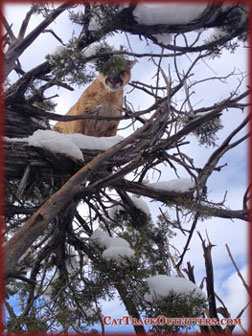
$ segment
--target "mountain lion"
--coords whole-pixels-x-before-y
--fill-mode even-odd
[[[65,115],[72,116],[82,115],[86,113],[92,114],[97,116],[101,115],[113,117],[114,116],[122,116],[123,100],[123,88],[130,80],[130,72],[136,61],[129,61],[120,56],[112,56],[101,68],[99,72],[98,78],[94,80],[91,84],[83,93],[75,105]],[[67,134],[72,133],[81,133],[89,136],[102,137],[106,137],[115,136],[119,122],[118,120],[106,120],[84,119],[85,120],[80,120],[64,122],[60,121],[55,124],[52,130]]]

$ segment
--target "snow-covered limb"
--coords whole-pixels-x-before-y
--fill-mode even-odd
[[[146,293],[144,297],[146,301],[151,302],[157,301],[162,301],[166,299],[171,293],[178,294],[182,294],[186,295],[191,294],[195,298],[205,299],[205,294],[201,291],[199,287],[189,280],[183,278],[164,275],[159,274],[146,279],[149,289],[149,293]]]
[[[5,173],[7,178],[17,178],[21,179],[27,166],[28,160],[32,165],[32,166],[44,176],[55,174],[56,178],[58,175],[58,170],[56,165],[55,168],[51,157],[50,162],[45,161],[43,155],[41,155],[36,151],[31,151],[27,145],[26,141],[27,138],[23,139],[17,138],[7,139],[5,146],[6,159],[5,168]],[[115,188],[121,188],[121,189],[134,194],[144,196],[163,202],[178,202],[177,196],[180,195],[186,200],[185,206],[190,206],[194,194],[192,190],[187,190],[187,192],[178,194],[177,192],[152,188],[142,184],[125,180],[119,179],[115,175],[111,176],[111,180],[104,181],[100,186],[102,189],[105,185],[109,185]],[[238,218],[247,221],[248,217],[248,211],[245,209],[233,210],[218,206],[197,204],[199,205],[195,209],[200,206],[200,211],[207,216],[211,216],[223,218]],[[70,166],[68,161],[61,156],[59,156],[60,163],[64,165],[64,170],[67,172],[73,172],[80,168],[77,162]],[[125,165],[131,157],[129,151],[125,152],[118,153],[116,158],[116,164]],[[86,150],[83,155],[89,157],[89,160],[97,155],[97,152],[94,152]],[[26,213],[24,207],[17,207],[16,211],[22,211],[19,213]],[[108,167],[112,167],[115,163],[113,160],[106,163]],[[117,208],[111,208],[112,212]],[[30,213],[28,207],[26,212]],[[140,199],[135,200],[140,202],[142,200]],[[6,207],[6,211],[10,208]],[[18,161],[18,166],[15,165]],[[181,202],[184,199],[180,199]]]
[[[27,138],[9,138],[5,137],[5,140],[9,142],[26,142],[29,146],[39,147],[50,151],[53,153],[60,153],[77,160],[84,160],[83,155],[80,149],[99,150],[106,150],[121,141],[123,138],[119,136],[107,137],[103,137],[99,138],[91,136],[87,136],[82,134],[62,134],[54,131],[48,130],[38,130],[34,132],[35,133]]]
[[[190,179],[186,178],[180,178],[178,179],[171,180],[169,181],[165,181],[153,183],[146,184],[147,187],[152,188],[156,190],[166,191],[169,192],[184,193],[189,192],[195,188],[195,182]]]
[[[150,25],[167,24],[165,25],[185,24],[190,22],[194,20],[200,16],[206,8],[206,5],[193,4],[189,5],[180,4],[180,5],[176,4],[166,3],[162,4],[158,3],[154,4],[150,4],[146,3],[147,4],[138,4],[133,12],[133,14],[139,24]]]
[[[193,207],[194,211],[199,210],[202,215],[208,217],[233,218],[237,218],[246,221],[248,220],[248,213],[247,209],[243,209],[235,210],[227,209],[218,205],[204,206],[200,204],[196,204],[192,202],[194,197],[194,191],[192,190],[184,193],[164,190],[158,190],[154,188],[149,188],[146,186],[135,182],[125,181],[127,180],[116,181],[116,184],[112,183],[113,187],[119,187],[128,192],[134,193],[139,195],[148,197],[159,201],[165,203],[172,203],[181,204],[179,205],[186,208],[189,207],[189,208]]]

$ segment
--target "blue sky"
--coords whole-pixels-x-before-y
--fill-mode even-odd
[[[219,296],[223,298],[226,305],[231,307],[231,316],[234,317],[245,305],[245,291],[226,252],[225,243],[229,244],[234,257],[241,270],[246,274],[247,260],[247,247],[248,227],[245,222],[238,220],[231,221],[226,219],[213,218],[198,224],[198,229],[205,238],[206,229],[212,243],[217,245],[212,251],[215,270],[216,290]],[[220,162],[229,164],[219,173],[214,173],[208,183],[208,190],[211,199],[217,202],[222,200],[226,190],[228,190],[227,199],[227,205],[234,209],[240,209],[243,195],[247,185],[247,157],[248,153],[246,144],[242,144],[226,154]],[[196,78],[226,75],[235,68],[245,72],[247,68],[247,49],[241,47],[233,54],[225,51],[221,57],[213,60],[209,59],[207,65],[201,62],[194,70]],[[207,105],[223,99],[237,86],[236,78],[230,78],[225,85],[215,81],[206,83],[195,87],[194,103],[199,103],[196,107]],[[59,43],[50,35],[42,34],[37,41],[19,58],[26,71],[39,64],[44,60],[44,55],[51,52]],[[195,273],[198,285],[205,275],[203,253],[199,237],[195,234],[188,252],[184,260],[185,264],[189,259],[195,267]],[[132,80],[138,80],[142,82],[151,82],[156,70],[151,61],[146,58],[140,58],[132,71]],[[60,96],[56,101],[58,105],[55,112],[63,115],[75,103],[84,89],[76,87],[74,92],[61,89],[57,92]],[[245,117],[241,112],[230,109],[222,117],[224,128],[218,134],[220,144],[227,134]],[[209,155],[215,149],[211,148],[207,149],[200,147],[194,137],[191,137],[191,142],[187,150],[188,155],[192,156],[196,165],[200,166],[204,165]],[[6,6],[6,13],[9,23],[14,23],[14,30],[19,27],[23,14],[27,11],[28,5],[10,5]],[[134,91],[129,93],[132,89],[128,86],[125,90],[128,100],[132,103],[136,110],[146,108],[152,103],[152,99],[147,95],[142,95],[139,99],[139,92]],[[78,29],[76,25],[66,24],[66,14],[63,14],[52,27],[62,37],[66,40],[70,37],[72,28]],[[145,41],[139,42],[138,37],[129,37],[132,49],[136,52],[160,52],[159,48],[151,44],[147,46]],[[114,302],[104,302],[104,313],[119,317],[125,313],[118,300]],[[118,34],[108,40],[112,44],[118,46],[122,44],[127,46],[127,40],[124,34]],[[176,177],[171,171],[160,165],[162,173],[161,181],[168,180]],[[186,238],[179,234],[172,242],[182,251]],[[147,198],[144,198],[148,203],[154,216],[158,215],[160,203],[150,203]],[[186,58],[179,60],[181,69],[186,69],[190,61]],[[126,137],[132,130],[121,130],[118,134]],[[164,70],[168,70],[170,59],[163,61]],[[112,327],[105,330],[109,331],[126,331]],[[36,17],[31,23],[31,27],[37,23]],[[153,183],[158,178],[158,174],[154,174]],[[11,77],[15,77],[12,73]]]

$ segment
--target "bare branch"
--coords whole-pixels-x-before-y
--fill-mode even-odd
[[[197,223],[199,218],[199,213],[196,213],[194,217],[194,218],[190,231],[188,238],[182,253],[180,256],[180,259],[176,266],[178,268],[179,268],[183,261],[183,259],[185,255],[188,250],[189,245],[192,238],[194,232],[196,228]]]
[[[241,273],[232,255],[229,247],[228,244],[225,244],[226,248],[228,252],[228,254],[233,264],[235,269],[236,269],[237,273],[241,280],[243,285],[250,296],[251,294],[251,293],[249,289],[249,287],[246,282]]]
[[[49,25],[64,11],[68,8],[72,8],[72,4],[65,3],[61,5],[51,13],[49,17],[45,18],[34,30],[27,35],[24,39],[18,40],[12,45],[10,47],[7,52],[5,56],[5,78],[7,77],[9,73],[13,70],[14,65],[16,61],[20,56],[27,48],[28,46],[32,44],[37,37],[43,32],[45,28]]]
[[[65,45],[61,38],[52,30],[50,29],[46,29],[42,32],[45,33],[50,33],[63,45]]]
[[[199,232],[197,232],[199,236],[202,243],[203,250],[204,252],[205,266],[207,277],[206,277],[209,308],[210,317],[213,318],[213,317],[218,319],[216,304],[214,286],[214,276],[213,265],[212,261],[211,250],[214,245],[213,245],[209,242],[208,246],[205,245],[205,240],[204,240]],[[219,326],[215,326],[215,330],[219,332],[223,329]]]
[[[11,27],[6,19],[2,14],[1,12],[1,18],[3,22],[4,28],[6,29],[7,33],[10,38],[10,39],[12,42],[16,41],[16,38],[13,32]]]
[[[217,164],[221,157],[229,150],[240,143],[240,142],[245,140],[248,136],[243,137],[232,144],[229,144],[232,139],[242,128],[246,126],[249,120],[249,117],[246,117],[240,125],[233,131],[213,153],[210,157],[208,161],[200,173],[198,178],[198,182],[199,188],[201,188],[205,185],[208,178],[211,174],[214,168]]]
[[[22,40],[24,38],[25,34],[26,31],[31,17],[34,12],[33,6],[26,14],[26,15],[22,23],[21,27],[19,31],[18,38],[18,40]]]

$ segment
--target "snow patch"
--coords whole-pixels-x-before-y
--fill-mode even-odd
[[[99,229],[96,229],[90,238],[91,243],[96,242],[101,248],[105,248],[105,249],[102,254],[103,258],[109,261],[113,260],[120,264],[126,264],[126,261],[127,262],[125,258],[130,258],[134,257],[135,253],[133,249],[131,249],[130,245],[127,240],[124,239],[119,237],[114,238],[110,237],[107,233]]]
[[[47,130],[38,130],[33,133],[33,135],[28,137],[27,141],[29,145],[35,147],[39,147],[51,151],[49,152],[64,154],[67,156],[72,157],[78,160],[83,160],[83,156],[81,151],[80,150],[77,146],[67,139],[66,135],[58,133],[58,132]]]
[[[178,178],[180,179],[176,179],[168,181],[158,182],[154,183],[146,184],[146,186],[154,189],[159,190],[171,192],[175,192],[182,193],[187,192],[194,188],[195,186],[195,182],[190,179],[186,178]]]
[[[65,47],[61,45],[60,46],[56,46],[49,54],[49,55],[56,56],[62,53],[66,50],[66,47]]]
[[[96,229],[90,237],[90,241],[92,242],[96,242],[101,248],[118,247],[130,247],[130,245],[127,240],[124,239],[119,237],[114,238],[109,236],[107,233],[102,230],[98,229]]]
[[[99,245],[101,248],[105,248],[109,246],[109,241],[111,237],[105,232],[99,229],[96,229],[90,237],[89,239],[91,243],[95,243]]]
[[[79,256],[75,250],[71,245],[69,248],[69,254],[66,259],[65,262],[66,269],[69,274],[72,274],[78,272],[80,268],[79,257]]]
[[[104,137],[99,137],[89,136],[77,133],[69,134],[63,134],[50,130],[37,130],[30,136],[26,138],[9,138],[5,137],[4,139],[9,142],[25,142],[29,145],[35,147],[39,147],[50,151],[54,153],[60,153],[72,158],[79,160],[84,160],[83,155],[80,149],[96,150],[100,150],[104,151],[121,141],[124,138],[120,136]]]
[[[91,57],[97,55],[99,51],[103,48],[107,49],[106,48],[106,44],[105,44],[102,42],[94,42],[85,49],[84,48],[83,55],[88,58],[89,57]],[[97,61],[94,58],[93,62]],[[92,62],[91,60],[90,62]]]
[[[109,248],[114,247],[112,248],[117,247],[123,247],[130,248],[130,245],[127,240],[124,239],[119,237],[114,238],[110,237],[110,240],[107,241],[108,245],[105,247]]]
[[[215,27],[214,29],[213,27],[211,34],[208,36],[207,41],[209,43],[217,40],[227,35],[227,32],[226,32],[222,29]]]
[[[148,3],[144,4],[138,4],[133,12],[135,18],[139,24],[151,25],[160,24],[184,24],[188,23],[192,21],[201,15],[206,8],[206,5],[193,4],[189,5],[173,4],[169,3],[161,4]]]
[[[132,202],[133,200],[134,205],[148,216],[150,216],[150,210],[148,205],[145,201],[140,198],[139,198],[132,196],[131,197]]]
[[[157,39],[158,43],[161,43],[165,45],[169,45],[172,41],[172,34],[154,34],[156,35],[152,35]]]
[[[53,295],[54,287],[53,288],[54,283],[58,280],[60,276],[60,272],[57,270],[52,278],[50,282],[47,286],[43,294],[44,297],[48,299],[51,299],[52,295]]]
[[[157,301],[162,301],[166,299],[171,293],[188,295],[192,294],[194,298],[205,299],[205,295],[198,286],[189,280],[183,278],[175,277],[164,275],[156,275],[146,279],[149,289],[149,294],[144,295],[145,300],[149,302]]]
[[[29,138],[15,138],[3,137],[4,141],[11,143],[21,142],[26,143],[27,143],[27,139]]]
[[[68,140],[75,144],[75,145],[81,149],[100,150],[106,150],[119,142],[124,138],[118,135],[110,137],[99,137],[89,136],[78,133],[74,133],[72,134],[65,134]]]
[[[132,201],[136,207],[137,208],[143,212],[148,216],[150,216],[150,210],[148,204],[143,200],[134,196],[129,196]],[[116,205],[112,207],[108,210],[108,213],[111,218],[115,218],[116,214],[120,212],[121,211],[125,211],[125,209],[123,206],[119,205]],[[118,201],[120,201],[119,198]]]
[[[130,258],[134,257],[135,252],[130,247],[120,246],[112,246],[108,248],[102,253],[103,258],[109,261],[113,260],[114,261],[121,264],[126,264],[127,260],[126,262],[125,258]]]

